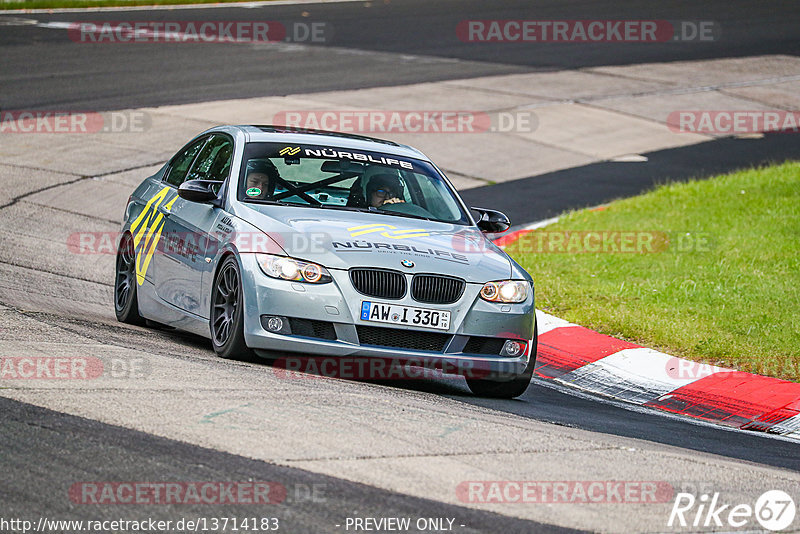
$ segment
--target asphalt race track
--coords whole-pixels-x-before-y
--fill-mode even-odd
[[[0,35],[0,109],[106,110],[247,97],[395,85],[497,74],[711,58],[800,53],[797,32],[800,10],[792,0],[765,2],[714,0],[707,2],[565,2],[425,0],[382,1],[270,7],[258,9],[225,6],[216,9],[141,11],[126,13],[125,20],[163,21],[210,20],[226,21],[271,20],[289,24],[296,21],[321,21],[331,26],[330,42],[285,46],[265,44],[233,44],[210,46],[189,43],[179,46],[166,43],[143,47],[120,44],[102,46],[64,41],[63,32],[47,28],[23,26],[3,26]],[[532,54],[527,47],[488,43],[464,43],[457,38],[455,28],[463,19],[628,19],[632,12],[648,19],[714,21],[725,30],[723,42],[608,43],[589,49],[581,44],[542,44]],[[83,13],[37,13],[18,17],[41,22],[114,21],[120,18],[118,12]]]
[[[64,251],[65,237],[87,227],[109,232],[118,231],[122,205],[106,208],[102,178],[132,188],[158,161],[99,177],[58,172],[32,164],[0,166],[0,291],[0,356],[90,356],[121,365],[120,373],[88,383],[0,381],[0,519],[164,519],[259,516],[280,518],[282,533],[355,532],[345,527],[348,517],[452,518],[455,532],[681,532],[701,530],[667,526],[672,502],[502,504],[465,501],[455,488],[469,480],[590,481],[660,481],[678,490],[720,494],[726,503],[752,503],[766,490],[781,489],[800,499],[800,456],[797,443],[757,434],[732,431],[594,398],[535,379],[523,397],[509,402],[475,398],[462,381],[445,379],[369,382],[314,378],[287,380],[267,362],[248,363],[219,360],[206,340],[171,331],[132,327],[115,322],[112,300],[113,256],[80,256]],[[119,12],[0,14],[0,109],[110,110],[238,98],[318,92],[535,71],[770,54],[800,55],[800,9],[795,2],[579,2],[383,0],[366,2],[137,11],[126,14],[127,20],[318,20],[334,28],[330,44],[116,45],[97,47],[65,40],[63,30],[41,26],[50,22],[121,20]],[[621,181],[619,163],[603,162],[463,192],[468,202],[486,201],[520,224],[641,191],[662,180],[690,178],[764,162],[800,157],[800,144],[793,135],[769,135],[757,140],[724,139],[646,154],[649,161]],[[732,38],[722,43],[665,43],[648,46],[545,45],[537,55],[522,47],[474,46],[456,39],[454,28],[463,19],[615,19],[637,16],[650,19],[716,20]],[[77,503],[69,488],[89,481],[275,481],[288,490],[281,504],[118,505]],[[29,143],[46,160],[46,135]],[[0,134],[0,157],[7,154]]]
[[[477,531],[489,531],[499,528],[506,532],[523,533],[533,528],[538,532],[573,532],[565,529],[393,493],[330,477],[322,477],[302,470],[278,466],[141,433],[2,399],[2,447],[15,457],[6,463],[5,477],[24,482],[9,492],[7,486],[1,493],[5,516],[54,516],[71,514],[61,492],[53,491],[55,480],[78,480],[97,469],[97,457],[115,466],[116,474],[130,480],[157,480],[165,477],[171,480],[258,480],[281,481],[287,489],[287,500],[292,506],[291,528],[296,531],[321,532],[330,530],[332,519],[345,517],[355,509],[368,516],[402,516],[457,517]],[[246,505],[232,506],[187,505],[182,511],[184,516],[248,516],[251,512]],[[86,508],[76,518],[98,520],[115,519],[118,513],[111,506]],[[165,520],[175,516],[171,511],[156,510],[148,517]],[[47,477],[31,477],[29,473],[38,471],[49,465]],[[54,457],[72,459],[68,462],[53,462]],[[313,489],[325,487],[325,495]]]
[[[644,153],[647,161],[637,163],[635,168],[624,162],[605,161],[494,185],[469,189],[462,193],[462,198],[470,205],[502,206],[502,210],[518,226],[556,216],[568,210],[595,206],[618,198],[640,194],[659,184],[669,181],[681,181],[731,172],[745,167],[763,165],[800,157],[800,145],[793,135],[767,134],[762,139],[739,139],[730,137],[689,146]]]

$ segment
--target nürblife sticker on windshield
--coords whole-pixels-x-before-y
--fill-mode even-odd
[[[250,197],[255,197],[260,196],[262,192],[260,188],[255,187],[251,187],[246,190],[245,194]]]
[[[360,162],[378,164],[397,167],[405,169],[413,170],[413,163],[388,156],[374,156],[371,154],[328,148],[310,149],[312,148],[303,148],[303,156],[308,157],[336,159],[347,159]]]

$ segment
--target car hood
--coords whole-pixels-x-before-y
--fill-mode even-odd
[[[436,273],[452,275],[476,283],[509,278],[513,269],[507,255],[473,227],[394,216],[341,210],[269,205],[241,205],[235,214],[269,235],[289,256],[317,263],[332,269],[348,269],[352,267],[377,267],[412,273]],[[408,262],[413,262],[413,266],[408,268]]]

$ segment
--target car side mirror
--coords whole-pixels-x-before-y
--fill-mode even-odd
[[[510,228],[511,223],[506,215],[499,211],[485,208],[471,207],[471,209],[480,213],[480,216],[476,224],[481,231],[485,233],[500,233],[504,232]]]
[[[178,195],[182,198],[189,201],[194,202],[206,203],[217,199],[217,195],[214,191],[212,186],[221,184],[220,182],[209,180],[190,180],[181,184],[178,189]]]

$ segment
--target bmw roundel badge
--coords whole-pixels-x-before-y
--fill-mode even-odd
[[[405,259],[401,261],[401,264],[405,267],[409,268],[413,268],[415,265],[416,264],[412,261],[407,259]]]

